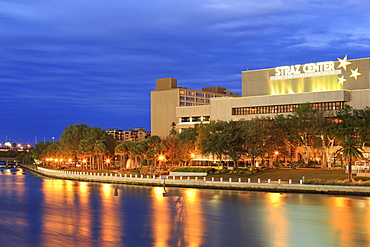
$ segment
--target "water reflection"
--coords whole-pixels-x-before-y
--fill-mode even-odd
[[[1,202],[0,213],[0,236],[3,246],[37,246],[366,246],[370,245],[370,199],[363,197],[349,197],[297,194],[261,193],[232,191],[167,188],[167,193],[164,194],[163,188],[103,184],[47,179],[32,176],[21,171],[8,172],[2,170],[0,174],[0,198]]]
[[[169,244],[169,240],[171,235],[170,215],[170,211],[169,199],[168,197],[164,197],[163,192],[164,194],[163,188],[157,187],[152,189],[153,198],[152,207],[152,224],[153,230],[154,246],[166,246]]]
[[[266,226],[266,231],[265,236],[268,237],[271,245],[269,246],[274,246],[278,247],[283,246],[288,246],[288,241],[287,237],[289,236],[288,221],[286,220],[286,216],[284,206],[284,200],[285,194],[275,193],[267,193],[266,197],[268,201],[265,208],[266,214],[265,218],[266,222],[270,222],[272,223]]]

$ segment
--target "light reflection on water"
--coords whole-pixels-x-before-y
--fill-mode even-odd
[[[102,184],[47,179],[27,174],[20,169],[0,169],[0,232],[1,246],[277,246],[370,246],[370,199],[366,197],[345,197],[320,195],[264,193],[233,191],[168,188],[166,194],[161,187],[148,187]]]

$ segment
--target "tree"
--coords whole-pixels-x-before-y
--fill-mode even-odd
[[[87,129],[90,128],[89,126],[84,123],[80,124],[76,124],[70,125],[64,129],[64,130],[58,142],[60,143],[61,149],[65,156],[73,159],[77,159],[79,150],[79,146],[82,139],[86,139],[87,137]]]
[[[279,115],[275,118],[278,123],[284,131],[284,132],[288,133],[286,140],[289,145],[300,153],[302,157],[305,164],[307,165],[310,159],[310,154],[314,146],[318,144],[319,140],[320,133],[323,133],[324,127],[325,119],[322,112],[314,108],[312,104],[308,103],[305,103],[296,108],[293,113],[285,117],[281,115]]]
[[[255,166],[255,161],[257,157],[263,158],[264,154],[268,152],[267,130],[264,125],[263,121],[260,119],[253,119],[246,121],[242,122],[243,128],[243,135],[244,141],[243,143],[245,151],[251,159],[252,166]]]
[[[183,150],[184,156],[188,164],[191,159],[193,154],[194,155],[199,152],[196,145],[198,137],[198,125],[194,126],[196,127],[192,127],[185,130],[181,132],[178,136],[180,143],[180,145]]]
[[[95,160],[97,163],[98,167],[104,165],[104,154],[110,157],[114,155],[114,149],[115,147],[114,138],[99,127],[91,127],[83,123],[84,124],[77,124],[71,125],[64,129],[60,139],[58,142],[62,153],[69,158],[75,159],[81,159],[86,157],[87,155],[90,159],[90,166],[94,165]]]
[[[199,131],[197,143],[197,146],[201,153],[205,155],[211,155],[214,157],[212,158],[217,158],[222,164],[223,160],[224,151],[223,153],[222,131],[222,128],[220,123],[215,121],[211,121],[209,124],[205,125],[203,124],[199,125]]]
[[[116,146],[115,151],[116,154],[121,156],[123,160],[121,166],[121,168],[127,168],[126,165],[127,161],[126,157],[130,154],[130,144],[129,146],[128,142],[123,142]]]
[[[344,158],[347,162],[348,170],[348,182],[351,183],[353,182],[352,167],[353,161],[358,158],[362,157],[362,152],[363,140],[361,139],[359,134],[361,130],[361,120],[357,112],[354,112],[352,106],[345,105],[343,109],[337,110],[336,115],[336,123],[331,124],[328,130],[329,133],[334,135],[339,141],[339,145],[342,147],[337,152],[341,152]]]
[[[227,156],[231,158],[233,162],[233,166],[236,168],[238,165],[238,161],[244,152],[243,145],[243,131],[241,122],[237,121],[232,121],[228,122],[224,121],[211,121],[210,124],[204,125],[200,125],[199,129],[199,133],[198,146],[202,153],[205,154],[212,155],[218,158],[222,164],[223,156]]]
[[[147,163],[150,169],[150,175],[152,175],[152,168],[155,169],[156,169],[156,161],[157,157],[165,152],[165,148],[163,144],[162,145],[162,140],[157,136],[152,136],[150,137],[144,141],[146,145],[145,146],[145,157],[147,161]],[[150,161],[152,161],[153,165],[150,164]]]

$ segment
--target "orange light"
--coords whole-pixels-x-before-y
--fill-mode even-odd
[[[165,158],[165,156],[163,155],[159,155],[158,159],[159,161],[163,161]]]
[[[111,160],[110,159],[106,159],[105,163],[106,161],[106,163],[110,163]]]
[[[83,159],[82,162],[85,163],[88,161],[85,159]]]
[[[193,153],[191,153],[191,158],[194,158],[195,156],[195,154]]]
[[[275,151],[274,154],[277,155],[280,153],[277,151]]]

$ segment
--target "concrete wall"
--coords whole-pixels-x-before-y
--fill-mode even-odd
[[[157,135],[161,137],[164,137],[168,135],[171,128],[171,125],[173,122],[178,123],[178,119],[176,116],[176,109],[179,105],[179,88],[174,89],[161,91],[151,91],[151,136]]]
[[[205,105],[203,106],[195,106],[181,107],[177,107],[176,110],[176,115],[177,119],[180,119],[182,117],[186,117],[205,116],[210,116],[210,105]],[[199,124],[199,122],[196,123],[192,122],[188,122],[180,123],[182,122],[177,122],[177,126],[176,127],[178,130],[183,128],[187,128],[194,127],[195,124]]]

